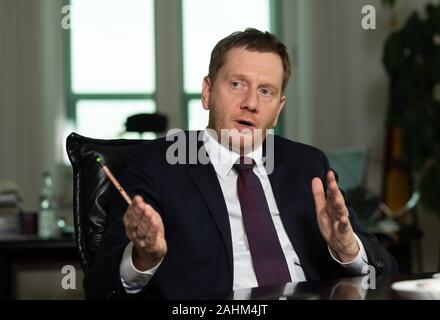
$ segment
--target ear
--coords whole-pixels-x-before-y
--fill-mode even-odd
[[[274,119],[273,126],[272,125],[273,129],[276,125],[278,121],[279,116],[285,104],[287,99],[286,96],[282,96],[278,105],[278,109],[276,113],[276,115]]]
[[[212,83],[209,77],[207,75],[205,78],[204,76],[202,87],[202,103],[203,107],[205,110],[209,110],[210,93],[211,91]]]

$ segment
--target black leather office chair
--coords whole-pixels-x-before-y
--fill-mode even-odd
[[[73,195],[74,223],[76,240],[84,273],[86,273],[93,262],[95,253],[104,235],[109,209],[110,199],[115,189],[102,170],[96,161],[97,156],[101,157],[116,177],[120,174],[123,168],[125,155],[136,145],[144,140],[127,140],[123,139],[115,140],[107,140],[93,139],[73,133],[68,136],[66,143],[67,152],[73,168],[73,180],[74,184]]]

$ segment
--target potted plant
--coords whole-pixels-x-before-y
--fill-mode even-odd
[[[414,187],[420,194],[420,203],[426,211],[434,213],[440,218],[440,4],[427,4],[425,8],[426,17],[422,18],[417,12],[412,13],[400,29],[395,28],[386,41],[384,49],[383,62],[390,81],[389,100],[387,111],[387,127],[400,127],[401,133],[402,158],[408,165],[414,179]],[[395,5],[395,0],[383,1],[390,6]]]

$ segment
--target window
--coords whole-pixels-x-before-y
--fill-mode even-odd
[[[155,77],[155,40],[154,17],[154,0],[71,0],[71,22],[72,28],[68,34],[68,58],[70,62],[70,67],[68,79],[68,109],[69,117],[75,121],[75,131],[86,136],[106,139],[119,137],[124,130],[125,119],[129,116],[136,113],[151,113],[156,111],[155,92],[156,88]]]
[[[171,1],[149,0],[70,0],[72,29],[67,32],[67,57],[68,67],[67,78],[68,114],[74,126],[70,125],[69,129],[86,136],[106,139],[119,137],[124,130],[125,119],[132,114],[143,112],[156,112],[158,104],[162,106],[161,112],[166,113],[175,125],[186,129],[200,129],[206,127],[208,120],[208,112],[203,109],[200,102],[202,81],[208,70],[210,52],[217,41],[235,31],[251,27],[276,32],[275,19],[277,0],[175,0]],[[168,62],[170,59],[177,62],[180,58],[182,67],[174,70],[176,81],[164,81],[163,75],[170,73]],[[179,97],[183,92],[183,100],[178,107],[163,97],[168,96]],[[182,108],[184,120],[174,116],[172,108]],[[165,39],[174,45],[169,46],[163,41],[159,41],[156,49],[156,39]],[[176,49],[177,43],[182,43],[181,51]],[[137,135],[123,135],[127,138],[137,138]],[[161,59],[156,63],[156,53]],[[181,22],[176,17],[182,16]],[[161,91],[156,91],[159,84]],[[155,30],[156,23],[160,26]]]
[[[183,42],[184,104],[188,128],[192,130],[205,128],[208,122],[208,112],[202,108],[200,99],[203,77],[207,75],[209,64],[210,54],[217,41],[235,31],[243,30],[249,27],[253,27],[261,30],[275,32],[271,26],[271,0],[224,0],[220,1],[194,0],[182,0],[183,28]]]

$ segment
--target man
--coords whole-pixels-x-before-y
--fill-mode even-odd
[[[291,73],[291,65],[286,48],[274,35],[253,29],[234,33],[219,42],[212,52],[208,76],[203,79],[202,104],[209,113],[208,129],[201,132],[202,139],[197,146],[197,155],[207,155],[208,163],[171,163],[169,150],[174,143],[165,139],[159,139],[141,144],[126,160],[127,166],[119,180],[134,201],[129,207],[118,197],[112,206],[105,237],[85,281],[86,296],[92,298],[132,295],[148,298],[201,298],[213,293],[238,289],[333,277],[367,274],[369,265],[373,266],[378,274],[394,273],[397,269],[394,259],[380,246],[375,237],[363,230],[358,224],[353,210],[346,204],[324,154],[315,148],[270,135],[267,131],[275,126],[286,101],[283,93]],[[272,161],[273,167],[269,168],[266,163]],[[271,149],[269,141],[274,141]]]

